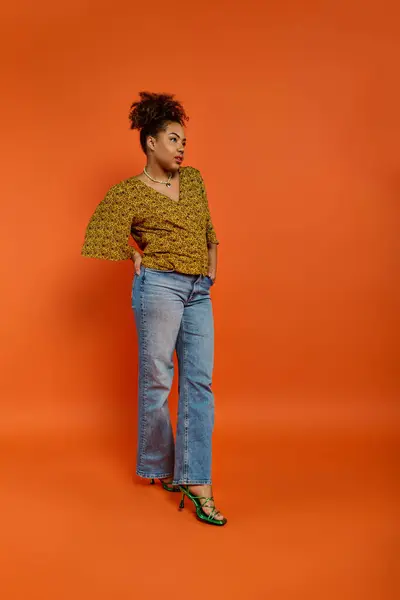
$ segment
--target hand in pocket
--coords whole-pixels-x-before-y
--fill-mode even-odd
[[[140,253],[136,251],[135,251],[133,255],[134,268],[135,274],[140,275],[141,264],[142,262],[142,257]]]

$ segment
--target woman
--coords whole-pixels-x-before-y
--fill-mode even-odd
[[[214,328],[210,289],[216,278],[218,241],[211,220],[204,184],[199,171],[191,167],[182,167],[186,142],[184,125],[188,118],[182,105],[171,95],[141,92],[139,101],[133,103],[129,116],[132,129],[140,130],[140,143],[147,160],[142,173],[112,186],[97,207],[88,224],[81,254],[85,256],[111,260],[133,259],[135,272],[132,290],[132,303],[139,345],[139,424],[136,474],[142,477],[160,480],[165,491],[182,491],[181,509],[186,495],[195,504],[197,517],[204,523],[222,526],[228,521],[215,507],[211,483],[211,441],[214,422],[214,396],[211,388],[214,354]],[[176,349],[179,371],[179,396],[176,444],[174,440],[167,401],[173,378],[173,354]],[[137,243],[140,253],[128,244],[130,234]]]

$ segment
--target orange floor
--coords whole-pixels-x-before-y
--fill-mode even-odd
[[[121,599],[186,597],[192,600],[215,599],[332,600],[391,599],[394,587],[394,523],[395,501],[393,484],[395,433],[390,425],[376,427],[372,424],[306,428],[300,425],[272,424],[242,444],[239,430],[225,434],[221,425],[215,434],[214,465],[214,489],[219,505],[230,521],[223,529],[206,526],[196,520],[191,507],[178,511],[179,496],[149,485],[134,475],[134,445],[113,439],[61,437],[2,443],[1,450],[2,493],[1,500],[1,584],[3,600]]]

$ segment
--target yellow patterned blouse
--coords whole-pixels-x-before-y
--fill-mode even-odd
[[[142,252],[142,264],[146,267],[162,270],[172,269],[185,274],[208,274],[208,243],[219,244],[211,219],[204,183],[200,173],[197,169],[188,166],[180,168],[179,193],[179,200],[175,201],[136,178],[132,177],[112,186],[96,208],[87,226],[81,254],[88,257],[111,260],[132,259],[134,248],[128,242],[131,234]]]

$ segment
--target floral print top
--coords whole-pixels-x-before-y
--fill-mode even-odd
[[[162,270],[173,270],[186,274],[208,274],[208,243],[219,244],[211,219],[204,183],[200,172],[195,168],[188,166],[179,169],[179,200],[175,201],[136,178],[132,177],[114,185],[109,189],[104,198],[97,206],[87,226],[81,254],[88,257],[110,260],[132,259],[134,248],[128,242],[130,234],[137,243],[142,254],[142,264],[146,267]]]

